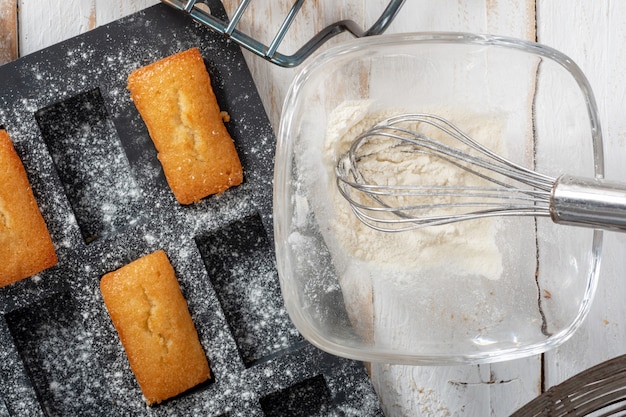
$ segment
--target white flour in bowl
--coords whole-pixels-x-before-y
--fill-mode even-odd
[[[410,349],[417,339],[422,345],[456,338],[482,343],[483,329],[497,328],[514,308],[509,300],[516,298],[515,287],[501,278],[507,265],[503,264],[502,243],[502,221],[495,218],[462,222],[443,226],[427,227],[408,232],[390,233],[377,231],[362,223],[352,211],[348,203],[339,192],[335,180],[335,168],[337,161],[359,134],[387,117],[404,112],[399,110],[371,111],[372,103],[365,101],[344,102],[330,115],[325,141],[321,149],[307,149],[297,158],[303,176],[316,176],[302,179],[310,193],[306,201],[308,207],[296,207],[296,212],[308,212],[310,204],[332,259],[347,310],[354,327],[361,336],[378,347],[390,346],[392,350]],[[476,185],[480,180],[462,170],[449,168],[429,156],[401,160],[390,156],[379,161],[369,174],[378,182],[393,183],[412,182],[418,179],[424,183]],[[443,109],[432,112],[452,120],[471,136],[497,152],[501,151],[504,125],[503,118],[492,115],[475,115]],[[529,270],[523,273],[532,273],[533,263],[528,262]],[[527,256],[535,257],[532,247]],[[440,324],[433,327],[433,320]],[[320,176],[320,164],[324,167]]]
[[[387,233],[374,230],[361,222],[352,211],[348,203],[338,191],[335,185],[334,169],[340,156],[345,153],[358,135],[385,118],[401,112],[389,111],[369,113],[368,101],[343,102],[336,110],[329,120],[323,157],[323,162],[328,173],[329,182],[328,187],[330,200],[331,235],[341,249],[350,256],[366,262],[409,270],[443,266],[472,275],[494,280],[499,278],[502,272],[502,258],[496,242],[497,222],[491,219],[462,222],[399,233]],[[478,185],[481,179],[463,170],[445,164],[433,157],[423,156],[400,157],[392,151],[367,165],[360,166],[376,184]],[[499,140],[502,136],[502,128],[494,118],[462,116],[452,118],[472,137],[485,139],[485,144],[492,149],[497,149]]]

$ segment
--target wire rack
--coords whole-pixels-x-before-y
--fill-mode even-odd
[[[201,0],[160,0],[164,3],[182,11],[198,22],[209,27],[243,47],[271,62],[282,67],[295,67],[301,63],[324,43],[331,38],[343,32],[348,32],[357,37],[371,36],[383,33],[395,17],[405,0],[391,0],[379,18],[369,29],[365,30],[352,20],[341,20],[326,27],[314,36],[292,55],[286,55],[277,51],[279,47],[305,0],[296,0],[278,30],[270,44],[266,45],[237,29],[239,22],[251,0],[242,0],[229,21],[223,20],[212,14],[208,3]]]
[[[595,417],[620,416],[626,416],[626,354],[604,362],[586,370],[551,388],[515,412],[511,417],[537,417],[541,416],[560,417],[589,416],[592,412]]]

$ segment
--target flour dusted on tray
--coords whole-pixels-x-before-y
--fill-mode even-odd
[[[328,217],[333,219],[330,223],[330,234],[340,250],[349,256],[373,265],[391,267],[399,270],[426,271],[434,266],[440,271],[442,266],[457,274],[461,272],[466,275],[483,277],[493,280],[499,278],[502,272],[502,257],[496,242],[497,223],[492,218],[425,228],[399,233],[389,233],[377,231],[362,223],[352,211],[348,203],[338,191],[334,183],[334,171],[338,158],[345,153],[358,135],[385,118],[402,112],[395,110],[370,112],[370,103],[366,101],[352,101],[343,103],[330,115],[323,153],[323,162],[329,174],[329,196],[331,209]],[[400,159],[393,155],[386,158],[380,158],[371,165],[361,167],[367,170],[368,177],[380,184],[406,184],[415,183],[443,185],[447,183],[471,185],[475,177],[462,170],[449,167],[428,156],[413,156]],[[450,117],[468,131],[470,136],[492,141],[486,145],[497,150],[500,127],[495,120],[461,114]]]

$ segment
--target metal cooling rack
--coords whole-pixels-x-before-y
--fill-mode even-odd
[[[626,355],[622,355],[606,361],[586,370],[551,388],[515,412],[511,417],[539,417],[543,416],[556,417],[583,417],[592,414],[597,417],[619,416],[626,417]]]
[[[348,32],[357,37],[371,36],[383,33],[392,22],[405,0],[391,0],[377,21],[367,30],[363,30],[358,24],[351,20],[342,20],[329,25],[313,37],[292,55],[286,55],[277,51],[279,47],[305,0],[296,0],[287,15],[270,44],[266,45],[240,31],[236,28],[251,0],[241,0],[230,21],[222,20],[211,13],[210,5],[201,0],[160,0],[165,4],[183,11],[196,21],[207,26],[261,57],[277,65],[284,67],[295,67],[301,63],[324,43],[331,38],[343,32]]]

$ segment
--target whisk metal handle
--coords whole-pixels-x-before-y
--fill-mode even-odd
[[[555,223],[604,229],[626,232],[626,183],[615,182],[592,178],[585,178],[568,175],[563,175],[555,181],[552,191],[550,208],[551,218]]]

